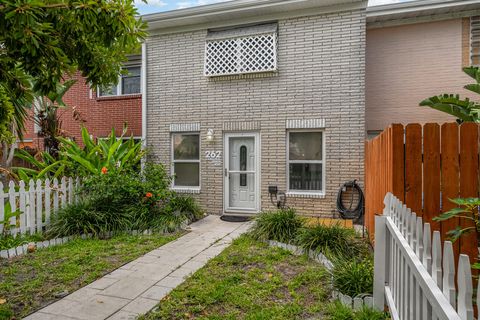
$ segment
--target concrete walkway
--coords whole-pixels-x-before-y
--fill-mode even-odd
[[[149,311],[174,288],[180,284],[190,275],[205,265],[207,261],[221,253],[231,242],[235,238],[247,231],[250,223],[231,223],[221,221],[218,216],[209,216],[191,225],[191,232],[172,242],[166,244],[123,266],[109,274],[82,288],[62,299],[32,314],[24,319],[42,319],[56,320],[83,319],[87,320],[114,319],[134,319],[139,315]]]

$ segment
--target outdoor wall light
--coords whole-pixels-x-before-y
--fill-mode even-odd
[[[206,137],[207,141],[213,141],[214,135],[214,130],[209,128],[207,131]]]

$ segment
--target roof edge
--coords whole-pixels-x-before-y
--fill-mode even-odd
[[[234,0],[207,5],[152,14],[143,15],[141,18],[148,23],[150,31],[166,29],[172,29],[176,27],[203,25],[210,23],[219,23],[223,21],[227,22],[233,20],[246,19],[251,20],[255,17],[268,16],[279,14],[289,14],[293,15],[297,12],[306,11],[318,8],[324,8],[329,7],[331,12],[336,8],[343,9],[350,6],[356,9],[359,7],[365,9],[367,5],[367,0]]]
[[[408,1],[401,3],[373,6],[367,8],[367,22],[395,20],[408,18],[416,14],[417,17],[422,17],[434,15],[440,10],[447,11],[452,14],[464,11],[471,11],[474,9],[480,9],[480,0],[418,0],[416,1]]]

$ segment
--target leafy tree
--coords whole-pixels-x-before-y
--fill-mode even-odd
[[[33,99],[33,92],[51,99],[58,84],[64,80],[64,76],[78,70],[91,85],[107,85],[116,82],[127,53],[138,50],[140,43],[146,35],[146,25],[141,19],[136,17],[137,12],[133,0],[2,0],[0,6],[0,136],[4,141],[11,138],[12,132],[21,135],[28,105]],[[5,123],[11,123],[12,116],[15,121],[5,130]]]
[[[458,94],[444,94],[442,95],[434,96],[424,100],[420,104],[420,106],[428,106],[434,109],[447,113],[456,117],[458,122],[473,122],[480,123],[480,102],[470,101],[469,97],[462,100]],[[476,83],[464,86],[464,88],[479,95],[480,93],[480,72],[478,67],[471,66],[463,69],[465,73],[476,81]]]

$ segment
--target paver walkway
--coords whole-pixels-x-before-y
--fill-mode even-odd
[[[191,232],[150,252],[56,302],[25,318],[30,320],[35,319],[63,320],[76,319],[94,320],[99,319],[134,319],[140,314],[144,314],[150,310],[165,296],[174,288],[180,284],[190,275],[206,264],[208,260],[216,256],[228,246],[232,240],[248,230],[250,223],[231,223],[220,220],[218,216],[209,216],[191,225]]]

